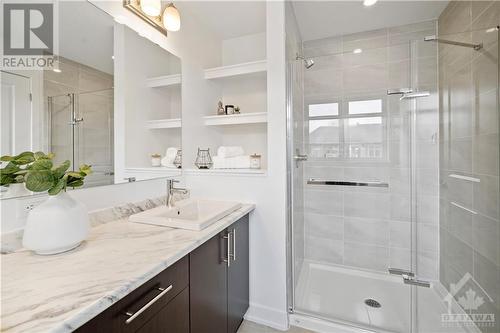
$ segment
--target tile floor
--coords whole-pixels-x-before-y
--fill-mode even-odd
[[[283,332],[266,326],[260,325],[256,323],[248,321],[245,320],[241,325],[237,333],[274,333]],[[285,332],[290,333],[313,333],[315,332],[296,327],[292,327],[287,331]]]

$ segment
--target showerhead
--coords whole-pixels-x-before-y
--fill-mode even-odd
[[[307,69],[311,68],[314,64],[314,60],[312,59],[307,59],[302,56],[298,54],[296,56],[296,60],[302,60],[306,69]]]
[[[304,59],[304,65],[306,68],[307,69],[311,68],[315,63],[314,64],[314,60],[310,59]]]

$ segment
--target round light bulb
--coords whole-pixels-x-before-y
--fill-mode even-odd
[[[162,20],[165,28],[170,31],[179,31],[180,29],[180,16],[179,12],[175,6],[171,2],[165,9]]]
[[[368,7],[373,5],[379,0],[364,0],[363,2],[364,6],[367,6]]]
[[[159,0],[141,0],[140,3],[140,7],[141,9],[146,15],[156,17],[160,15],[161,13],[161,1]]]

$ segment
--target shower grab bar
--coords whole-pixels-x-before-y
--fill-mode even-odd
[[[370,187],[385,187],[385,188],[389,187],[389,184],[384,182],[364,182],[350,181],[328,180],[314,179],[312,178],[307,181],[307,184],[312,185],[320,185],[341,186],[349,186]]]

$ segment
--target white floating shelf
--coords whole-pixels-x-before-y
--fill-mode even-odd
[[[268,172],[264,169],[182,169],[183,174],[194,175],[213,175],[234,176],[266,176]]]
[[[146,124],[147,128],[152,129],[164,129],[177,128],[181,128],[181,121],[180,117],[175,119],[167,119],[151,120],[146,122]]]
[[[155,77],[147,79],[146,83],[148,87],[154,88],[159,87],[163,87],[177,85],[181,84],[181,74],[172,74],[174,75],[170,75]]]
[[[267,64],[266,60],[260,60],[262,61],[257,61],[219,67],[207,69],[205,71],[205,79],[213,79],[229,77],[237,76],[256,73],[265,72],[267,71]]]
[[[260,112],[256,113],[248,113],[228,115],[205,116],[204,121],[205,125],[210,126],[228,125],[247,124],[263,123],[267,123],[267,112]]]

